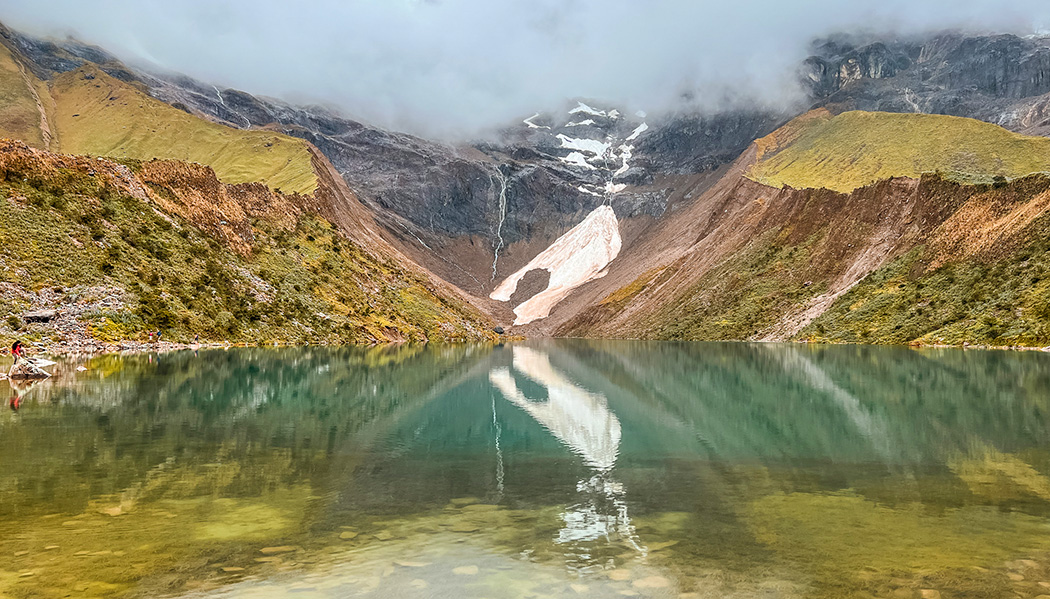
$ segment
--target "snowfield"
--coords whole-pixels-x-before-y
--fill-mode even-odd
[[[557,137],[562,143],[562,147],[582,152],[590,153],[598,157],[603,156],[610,149],[611,144],[596,140],[572,138],[562,134],[558,134]]]
[[[545,269],[551,274],[547,288],[514,308],[515,325],[523,325],[548,316],[552,308],[578,286],[603,276],[605,267],[619,255],[622,242],[615,213],[610,206],[602,205],[589,214],[583,221],[568,231],[521,269],[504,280],[490,295],[491,299],[507,302],[514,293],[519,282],[527,272],[536,269]]]

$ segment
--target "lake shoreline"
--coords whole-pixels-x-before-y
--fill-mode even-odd
[[[151,353],[166,353],[189,350],[259,347],[374,347],[380,345],[403,345],[411,342],[398,342],[363,344],[310,344],[271,342],[204,342],[200,343],[123,341],[119,342],[88,341],[75,343],[28,343],[29,356],[42,356],[65,357],[81,355],[91,356],[109,354],[132,355]],[[809,340],[778,342],[741,340],[726,341],[709,340],[696,340],[697,343],[740,343],[816,345],[832,346],[855,345],[875,347],[906,347],[912,349],[943,349],[1040,352],[1050,353],[1050,346],[1004,346],[969,344],[954,345],[942,344],[904,344],[894,345],[833,343]],[[521,336],[505,336],[496,343],[530,340]],[[681,342],[682,340],[654,340],[649,341]],[[9,355],[9,349],[4,348],[2,355]]]

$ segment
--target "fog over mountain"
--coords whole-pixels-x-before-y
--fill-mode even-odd
[[[800,100],[794,72],[815,36],[860,31],[909,35],[950,28],[1029,34],[1050,24],[1050,6],[1043,0],[1016,0],[1008,3],[965,0],[846,2],[827,0],[714,2],[686,0],[534,0],[527,2],[476,0],[393,0],[380,2],[317,0],[306,5],[268,0],[191,1],[151,0],[0,0],[0,19],[10,26],[43,35],[70,36],[105,47],[126,61],[179,71],[212,83],[297,102],[316,102],[335,106],[349,116],[382,126],[436,137],[465,138],[544,109],[557,108],[569,97],[584,97],[651,112],[674,109],[687,101],[710,110],[738,104],[781,105]]]

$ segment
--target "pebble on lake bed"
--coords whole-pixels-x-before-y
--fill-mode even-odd
[[[459,533],[472,533],[477,532],[481,529],[478,526],[464,523],[460,523],[452,526],[448,529],[452,532]]]
[[[478,503],[479,501],[476,497],[463,497],[461,498],[454,498],[450,500],[451,504],[456,507],[461,507],[472,504]]]
[[[457,575],[461,575],[470,576],[477,575],[479,571],[479,567],[475,565],[468,566],[463,566],[457,567],[452,570],[453,574]]]
[[[670,580],[661,576],[650,576],[635,581],[631,584],[635,587],[641,589],[652,589],[669,587],[671,584]]]
[[[351,531],[343,531],[339,536],[340,539],[347,540],[351,540],[357,537],[359,533]]]
[[[464,506],[462,508],[463,511],[489,511],[499,509],[499,506],[495,504],[482,504],[478,503]]]
[[[262,554],[270,555],[280,553],[285,553],[294,551],[298,548],[295,546],[274,546],[270,547],[265,547],[259,550]]]

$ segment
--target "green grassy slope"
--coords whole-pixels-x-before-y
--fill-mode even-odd
[[[894,344],[957,344],[1050,346],[1050,177],[1041,174],[994,184],[965,185],[928,174],[916,182],[883,181],[846,195],[824,189],[784,190],[771,205],[776,208],[759,221],[754,212],[739,219],[755,231],[744,245],[731,249],[717,264],[696,273],[688,257],[650,272],[613,293],[558,331],[564,335],[696,340],[745,340],[780,335],[809,341]],[[796,319],[815,305],[824,312],[811,321]],[[623,313],[642,314],[626,323],[616,319]],[[818,302],[826,294],[841,290],[845,293]],[[806,324],[800,333],[786,323]],[[757,205],[746,192],[739,199]],[[851,289],[843,287],[862,277]]]
[[[263,130],[242,131],[209,122],[157,101],[130,85],[108,76],[99,69],[89,66],[57,76],[50,87],[57,106],[54,123],[61,144],[51,150],[71,154],[83,154],[141,159],[162,158],[207,164],[213,168],[221,181],[228,183],[262,182],[275,189],[304,194],[312,192],[317,184],[309,151],[304,141]]]
[[[59,167],[48,172],[13,160],[0,167],[0,282],[31,292],[54,287],[60,304],[76,303],[86,288],[102,286],[124,290],[133,298],[125,309],[101,310],[87,316],[81,324],[100,340],[143,339],[147,330],[163,329],[170,340],[188,340],[199,333],[203,339],[243,341],[333,342],[340,343],[395,339],[418,340],[478,340],[489,336],[482,318],[472,309],[433,290],[427,281],[388,259],[377,258],[338,233],[333,225],[319,216],[303,214],[290,226],[258,216],[252,222],[253,241],[250,256],[241,255],[176,214],[162,212],[156,204],[133,196],[99,176],[90,176],[88,168],[106,169],[105,163],[85,159],[80,168]],[[52,336],[47,327],[23,329],[15,317],[30,307],[26,301],[8,293],[0,293],[0,335]],[[172,193],[152,184],[153,193]]]
[[[930,269],[933,253],[927,246],[920,247],[871,274],[838,300],[799,334],[797,338],[829,342],[899,344],[909,343],[958,345],[964,343],[991,345],[1050,346],[1050,241],[1050,216],[1045,215],[1036,222],[1023,243],[997,259],[966,258]]]
[[[992,182],[996,176],[1012,179],[1034,173],[1050,171],[1050,139],[1016,134],[995,125],[965,118],[938,115],[883,113],[851,111],[833,117],[828,114],[800,122],[784,147],[765,153],[747,174],[751,179],[774,187],[825,188],[845,193],[878,180],[893,177],[917,178],[923,174],[938,171],[951,180],[969,183]]]
[[[36,100],[10,50],[0,43],[0,137],[20,139],[33,146],[43,148],[43,142],[41,130],[41,117]],[[40,84],[33,77],[29,76],[31,84]]]

